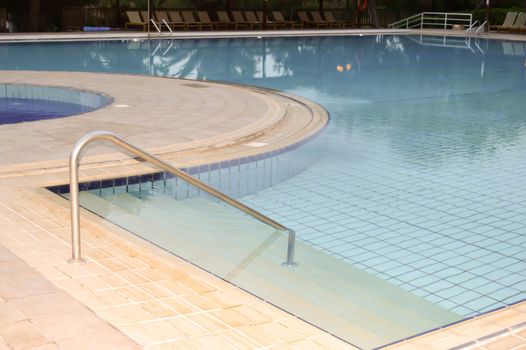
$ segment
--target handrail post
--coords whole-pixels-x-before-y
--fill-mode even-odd
[[[86,262],[81,256],[80,224],[79,201],[79,178],[78,174],[79,170],[79,159],[81,151],[83,147],[83,143],[81,138],[76,144],[70,156],[69,162],[70,174],[69,172],[70,180],[70,197],[71,219],[71,229],[72,251],[72,256],[68,261],[69,263],[78,264],[82,264]]]
[[[160,37],[161,35],[162,37],[162,31],[159,27],[155,22],[153,18],[149,20],[151,21],[151,22],[154,26],[158,32]]]
[[[169,30],[172,35],[173,33],[173,31],[164,18],[163,20],[162,18],[162,21],[168,29]]]
[[[445,13],[444,20],[444,30],[447,29],[447,25],[448,13]]]
[[[424,19],[424,13],[422,13],[421,15],[421,19],[420,23],[421,21],[420,25],[420,29],[423,29]]]
[[[206,184],[177,168],[161,160],[153,155],[134,146],[110,132],[104,131],[95,131],[87,134],[80,138],[74,146],[69,160],[70,172],[70,190],[71,224],[72,256],[68,261],[70,263],[80,264],[85,262],[81,255],[80,218],[79,195],[79,167],[82,150],[90,143],[97,140],[107,140],[142,159],[176,176],[225,203],[226,203],[258,220],[283,232],[288,232],[287,256],[285,261],[282,265],[286,267],[293,267],[297,265],[294,261],[295,245],[296,234],[294,230],[286,227],[221,192]]]
[[[295,244],[296,234],[294,230],[290,229],[288,229],[288,237],[287,254],[286,261],[282,263],[282,266],[287,267],[292,267],[297,266],[297,264],[294,260],[295,248]]]

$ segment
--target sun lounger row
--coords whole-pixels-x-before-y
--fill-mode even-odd
[[[167,25],[173,30],[227,30],[232,29],[236,30],[243,29],[253,30],[262,29],[264,21],[266,27],[270,29],[291,29],[314,28],[342,28],[350,26],[350,22],[340,21],[335,19],[332,11],[324,11],[322,16],[319,11],[310,11],[310,15],[305,11],[297,11],[298,20],[286,20],[281,11],[270,11],[264,20],[263,15],[263,11],[231,11],[230,13],[226,11],[217,11],[214,20],[211,20],[208,11],[193,11],[189,10],[185,11],[170,10],[164,11],[153,11],[150,16],[160,28],[166,28]],[[148,11],[125,11],[129,21],[124,24],[126,30],[132,27],[139,28],[146,30],[148,26]]]
[[[520,32],[518,33],[526,32],[526,13],[524,12],[516,13],[518,12],[508,12],[502,25],[492,26],[492,29],[496,29],[499,32],[503,31],[512,32]]]

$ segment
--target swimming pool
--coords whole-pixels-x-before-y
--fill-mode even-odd
[[[230,81],[276,88],[311,98],[328,108],[332,118],[326,131],[317,141],[324,147],[323,158],[304,172],[276,186],[241,198],[244,202],[297,231],[299,238],[318,249],[464,318],[526,299],[526,187],[524,155],[526,147],[523,99],[526,83],[525,47],[523,43],[485,40],[448,42],[449,47],[443,47],[425,37],[395,36],[359,37],[332,37],[257,39],[227,39],[174,41],[19,44],[0,47],[6,54],[0,64],[1,69],[81,70],[135,73]],[[36,61],[28,52],[49,48],[58,56]],[[78,55],[76,59],[61,60],[69,54]]]
[[[76,115],[93,111],[110,103],[111,99],[104,96],[79,90],[45,86],[18,84],[0,84],[0,125],[34,121],[38,120],[59,118]]]

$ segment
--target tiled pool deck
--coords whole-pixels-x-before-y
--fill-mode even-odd
[[[184,92],[189,114],[200,116],[202,124],[187,120],[186,127],[170,126],[180,131],[162,138],[166,130],[152,130],[150,125],[140,123],[140,116],[147,113],[161,119],[174,110],[174,94],[167,98],[159,97],[160,85],[180,82],[170,79],[154,79],[151,86],[133,80],[142,78],[131,76],[119,77],[106,84],[80,73],[68,82],[84,89],[102,91],[117,97],[115,103],[138,107],[137,124],[116,122],[117,117],[130,117],[130,108],[116,108],[92,118],[78,117],[0,130],[2,152],[0,167],[0,349],[73,349],[98,349],[102,345],[120,349],[144,347],[149,349],[184,348],[252,349],[257,348],[324,349],[349,349],[353,347],[172,255],[88,213],[83,213],[83,245],[88,264],[77,266],[65,263],[69,253],[69,211],[66,202],[42,187],[67,182],[66,157],[74,141],[85,132],[97,129],[110,129],[168,159],[177,159],[177,164],[192,165],[256,151],[244,144],[248,140],[283,146],[314,134],[324,121],[303,120],[301,106],[287,106],[286,97],[259,95],[257,90],[247,92],[237,87],[200,89],[190,86],[178,86]],[[486,349],[526,349],[526,304],[525,302],[391,346],[390,349],[436,349],[463,348]],[[123,176],[152,170],[108,148],[98,146],[102,156],[88,158],[82,174],[84,179]],[[34,82],[55,81],[54,85],[66,84],[68,73],[39,73],[37,79],[19,72],[11,74],[2,72],[0,80]],[[216,123],[207,123],[209,113],[223,115],[222,129]],[[281,131],[294,129],[278,138],[274,124],[281,124]],[[45,125],[55,132],[48,134],[41,127]],[[249,123],[253,128],[242,128]]]

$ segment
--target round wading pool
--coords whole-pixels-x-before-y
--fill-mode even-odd
[[[112,102],[112,98],[98,94],[74,89],[57,87],[11,84],[0,84],[0,124],[10,124],[71,116],[93,111],[107,105]]]

